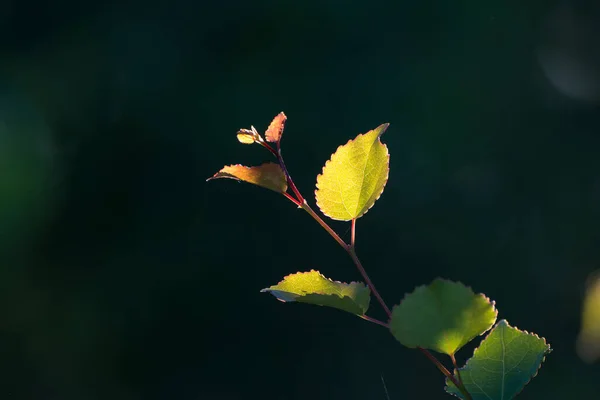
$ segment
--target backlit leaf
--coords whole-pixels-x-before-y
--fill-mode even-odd
[[[251,135],[245,132],[240,132],[242,131],[238,132],[237,137],[238,141],[244,144],[253,144],[255,141],[254,137]]]
[[[333,281],[325,277],[317,271],[312,270],[309,272],[300,272],[286,276],[283,281],[274,286],[261,290],[261,292],[268,292],[275,296],[278,300],[285,302],[299,302],[331,307],[343,310],[358,315],[364,315],[368,309],[370,300],[370,290],[362,283],[357,282],[345,283]]]
[[[241,130],[237,133],[237,137],[238,141],[244,144],[252,144],[255,142],[255,138],[251,131],[244,129],[242,130]]]
[[[323,213],[334,220],[350,220],[359,218],[369,210],[382,193],[389,175],[389,153],[386,145],[381,143],[380,138],[390,124],[386,123],[364,134],[359,135],[344,145],[339,147],[326,163],[321,173],[317,178],[316,203]]]
[[[254,127],[253,125],[250,129],[240,129],[237,134],[237,137],[238,141],[244,144],[252,144],[256,142],[262,142],[263,140],[259,133],[258,133]]]
[[[551,350],[545,339],[510,326],[506,320],[501,320],[481,343],[464,367],[459,369],[463,383],[473,400],[505,400],[514,399],[537,373],[546,356]],[[446,391],[464,400],[463,394],[450,381],[446,379]]]
[[[581,329],[577,341],[577,353],[584,362],[591,363],[597,361],[600,356],[600,272],[597,272],[589,278],[583,302],[582,312]]]
[[[285,123],[287,118],[283,112],[280,112],[273,120],[269,126],[265,134],[266,140],[270,142],[276,142],[280,141],[284,128]]]
[[[228,178],[242,181],[250,183],[278,192],[283,193],[287,191],[287,183],[285,175],[283,171],[279,165],[275,163],[267,163],[259,166],[248,167],[240,165],[234,165],[226,166],[213,176],[207,180],[222,178]]]
[[[496,320],[497,312],[492,302],[482,294],[475,294],[472,290],[461,283],[438,278],[429,285],[417,287],[414,292],[407,294],[400,304],[394,307],[390,324],[391,331],[395,338],[404,345],[411,348],[420,347],[451,355],[474,338],[491,328]]]

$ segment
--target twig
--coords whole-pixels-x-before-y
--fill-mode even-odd
[[[361,315],[359,317],[370,322],[377,324],[389,329],[389,325],[386,323],[366,315]]]
[[[456,379],[440,361],[427,350],[421,347],[417,347],[424,355],[430,359],[447,378],[458,388],[465,397],[466,400],[472,400],[472,398],[464,386],[464,385],[460,384]]]

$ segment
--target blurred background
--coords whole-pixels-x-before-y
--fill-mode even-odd
[[[204,182],[226,163],[258,164],[270,158],[260,147],[237,144],[236,131],[253,125],[262,132],[280,110],[288,115],[283,144],[287,166],[303,194],[311,199],[317,173],[338,145],[385,122],[392,123],[383,138],[391,153],[391,175],[382,197],[357,226],[357,252],[386,301],[393,305],[416,286],[440,276],[464,282],[495,300],[500,312],[512,325],[545,336],[555,350],[519,399],[583,399],[598,398],[600,367],[584,346],[577,347],[587,277],[600,267],[600,6],[597,1],[338,1],[112,1],[102,2],[2,0],[0,10],[0,397],[10,399],[51,400],[97,400],[386,399],[382,378],[392,400],[451,398],[443,392],[443,376],[419,353],[402,347],[383,329],[337,310],[280,302],[258,291],[294,271],[316,269],[342,282],[361,279],[348,256],[310,217],[273,192],[228,180]],[[333,223],[344,238],[349,238],[348,224]],[[470,345],[457,355],[461,363],[473,353]],[[374,302],[372,316],[385,318]]]

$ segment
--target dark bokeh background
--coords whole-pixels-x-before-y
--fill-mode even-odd
[[[143,2],[138,0],[105,2],[3,0],[0,11],[0,397],[37,400],[105,399],[118,400],[385,399],[382,376],[392,400],[445,398],[442,375],[422,356],[399,345],[384,329],[332,309],[281,303],[258,291],[294,271],[314,268],[345,282],[360,278],[348,257],[313,220],[275,193],[231,181],[204,182],[225,163],[259,163],[269,156],[258,147],[237,144],[236,129],[254,125],[261,131],[282,109],[289,117],[283,144],[288,166],[300,189],[310,198],[319,169],[339,144],[386,121],[392,124],[384,138],[391,152],[391,175],[383,196],[358,225],[358,252],[385,299],[393,305],[416,286],[441,276],[464,282],[495,300],[501,316],[518,327],[544,335],[555,349],[521,399],[585,399],[598,397],[600,370],[579,360],[574,350],[585,278],[600,266],[600,112],[595,100],[599,15],[595,2],[417,1],[379,2],[310,1]],[[542,50],[588,66],[588,76],[564,63],[540,64]],[[587,92],[580,96],[565,89],[579,78]],[[334,224],[347,239],[347,224]],[[472,352],[472,345],[460,354],[462,362]],[[375,304],[372,315],[384,318]]]

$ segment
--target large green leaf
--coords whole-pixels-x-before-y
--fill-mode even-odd
[[[277,285],[261,290],[261,292],[268,292],[275,296],[278,300],[285,302],[299,302],[331,307],[340,309],[358,315],[364,315],[368,309],[370,300],[370,290],[363,283],[353,282],[348,284],[331,280],[325,277],[317,271],[313,270],[309,272],[300,272],[287,276]]]
[[[287,191],[287,179],[281,167],[275,163],[266,163],[259,166],[248,167],[241,165],[230,165],[224,167],[212,177],[208,178],[207,181],[212,179],[227,178],[233,179],[250,183],[278,192],[283,193]]]
[[[395,338],[404,345],[411,348],[420,347],[451,355],[475,337],[490,329],[496,320],[497,312],[492,302],[482,294],[476,294],[469,288],[460,283],[437,278],[430,285],[417,287],[414,292],[407,294],[400,304],[394,307],[390,324],[391,331]]]
[[[381,143],[380,138],[390,124],[383,124],[375,129],[360,135],[339,148],[326,163],[321,173],[317,178],[316,202],[321,211],[332,219],[346,221],[359,218],[369,210],[382,193],[389,175],[389,155],[387,146]]]
[[[473,357],[467,361],[466,365],[459,370],[463,383],[473,400],[506,400],[513,399],[537,373],[546,356],[551,350],[545,339],[510,326],[506,320],[501,320],[487,336],[475,351]],[[446,391],[464,400],[463,395],[450,381],[446,379]]]

